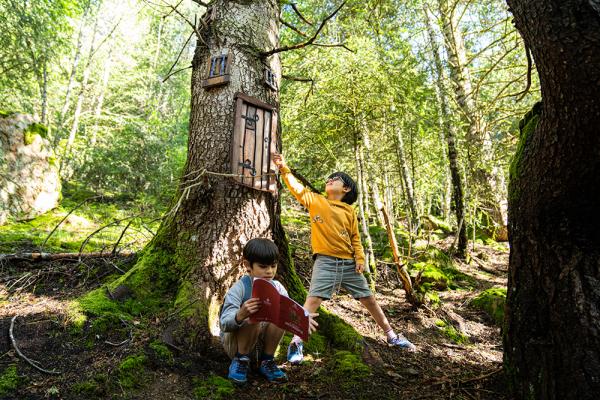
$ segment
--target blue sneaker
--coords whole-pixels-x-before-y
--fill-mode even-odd
[[[301,342],[297,342],[291,341],[288,347],[287,356],[287,360],[292,364],[300,364],[303,360],[303,343]]]
[[[388,338],[387,341],[388,345],[392,346],[396,346],[411,351],[416,351],[416,346],[403,336],[398,334],[395,338],[391,339]]]
[[[228,378],[237,384],[245,384],[247,381],[247,376],[250,360],[246,355],[241,357],[235,357],[230,364]]]
[[[264,360],[262,361],[259,369],[260,373],[266,377],[269,382],[283,382],[287,381],[287,375],[279,368],[274,360],[270,359],[271,360]]]

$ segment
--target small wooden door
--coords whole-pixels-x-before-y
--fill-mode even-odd
[[[233,178],[238,183],[263,191],[277,192],[276,167],[272,161],[271,153],[276,150],[277,136],[277,112],[275,107],[260,100],[237,92],[235,113],[234,134],[232,145],[231,172],[241,176]]]

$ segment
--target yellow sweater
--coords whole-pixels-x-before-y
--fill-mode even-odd
[[[282,178],[293,195],[309,212],[311,223],[311,243],[313,254],[321,254],[346,259],[355,259],[356,263],[364,265],[365,257],[358,230],[358,220],[353,207],[340,201],[330,200],[323,196],[307,189],[293,176],[288,167],[283,167],[280,171]]]

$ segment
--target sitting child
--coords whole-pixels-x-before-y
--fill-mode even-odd
[[[315,261],[312,273],[309,292],[303,308],[314,314],[323,300],[330,299],[335,290],[343,286],[352,296],[363,304],[387,337],[387,344],[414,351],[416,347],[403,336],[395,333],[372,293],[362,273],[364,268],[364,254],[358,230],[358,221],[355,211],[351,205],[357,198],[356,183],[346,174],[340,171],[330,175],[326,182],[326,197],[308,190],[292,175],[282,155],[273,153],[273,161],[277,166],[286,185],[297,200],[309,211],[311,222],[311,245]],[[294,336],[288,349],[288,361],[294,364],[303,361],[302,341],[298,336]]]
[[[243,264],[248,274],[243,277],[234,284],[226,294],[220,317],[221,338],[224,349],[232,361],[229,368],[228,378],[239,384],[247,383],[247,374],[250,363],[250,354],[256,354],[259,350],[258,360],[260,364],[259,372],[270,381],[280,382],[288,380],[286,374],[279,368],[274,360],[274,353],[284,334],[283,330],[271,323],[265,322],[254,324],[248,323],[248,318],[260,309],[260,298],[251,298],[253,278],[262,278],[270,281],[280,294],[287,296],[287,292],[280,282],[274,279],[277,270],[278,248],[270,239],[256,238],[249,241],[243,249]],[[309,332],[315,331],[317,324],[311,317],[310,322]]]

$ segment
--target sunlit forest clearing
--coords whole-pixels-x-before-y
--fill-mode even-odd
[[[600,244],[598,211],[600,179],[600,7],[596,1],[452,0],[285,1],[169,0],[0,0],[0,379],[1,399],[261,399],[593,399],[600,393]],[[252,238],[270,238],[276,245],[276,277],[292,299],[307,308],[314,297],[326,299],[318,310],[318,329],[303,343],[304,360],[297,366],[288,351],[298,342],[288,330],[271,355],[262,335],[245,381],[233,380],[232,365],[244,357],[241,343],[233,362],[224,350],[222,307],[233,287],[246,272],[257,278],[253,260],[242,262],[243,250]],[[325,239],[337,251],[323,254],[350,260],[385,316],[383,324],[361,296],[335,279],[331,299],[314,294],[319,277],[320,224],[336,226],[326,210],[317,215],[308,200],[314,198],[356,217],[357,245],[350,231]],[[275,384],[262,369],[268,355],[287,377]],[[287,181],[293,175],[304,190],[300,198]],[[243,329],[244,298],[234,321]],[[407,339],[415,348],[393,345],[395,339]]]

